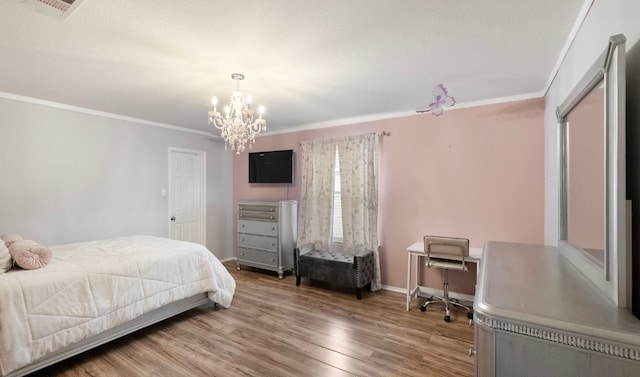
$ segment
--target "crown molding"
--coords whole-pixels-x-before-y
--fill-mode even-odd
[[[589,12],[592,7],[595,0],[585,0],[563,47],[557,61],[545,86],[543,91],[543,95],[546,96],[551,86],[555,80],[561,67],[565,60],[569,52],[569,51],[575,40],[579,31],[584,23]]]
[[[196,134],[198,135],[210,137],[214,137],[218,136],[208,132],[157,122],[111,113],[75,106],[40,99],[18,95],[4,92],[0,92],[0,98],[45,106],[58,109],[106,118],[125,121],[138,124],[151,126],[178,131]]]
[[[282,130],[263,132],[255,137],[269,136],[294,132],[304,131],[356,124],[390,119],[418,115],[415,111],[405,111],[401,112],[383,113],[361,116],[338,119],[324,122],[311,123],[295,127]],[[447,107],[444,111],[452,111],[469,108],[504,103],[520,101],[531,99],[542,98],[545,94],[542,92],[535,92],[518,95],[497,98],[486,100],[474,101],[456,104],[454,107]]]

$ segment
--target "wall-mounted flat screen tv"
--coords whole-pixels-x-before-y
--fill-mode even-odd
[[[278,151],[256,152],[249,153],[249,183],[293,183],[293,150],[282,150]]]

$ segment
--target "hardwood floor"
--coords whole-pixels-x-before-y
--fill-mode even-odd
[[[225,264],[236,280],[237,288],[231,308],[216,310],[213,305],[195,309],[38,372],[37,376],[328,376],[473,376],[473,359],[468,356],[468,350],[473,344],[473,332],[463,311],[453,311],[450,324],[443,321],[443,312],[437,307],[425,313],[418,310],[419,302],[414,300],[411,312],[405,311],[405,294],[389,291],[363,292],[363,300],[356,300],[354,292],[331,288],[303,279],[300,287],[295,287],[295,277],[289,276],[279,281],[274,274],[246,268],[237,272],[234,261]]]

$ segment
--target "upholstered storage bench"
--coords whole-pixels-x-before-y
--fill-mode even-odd
[[[371,283],[374,277],[374,261],[373,252],[369,250],[354,256],[341,253],[324,251],[315,249],[313,243],[299,247],[294,250],[295,258],[296,286],[300,285],[301,277],[306,277],[313,280],[317,280],[344,287],[356,289],[356,297],[361,300],[361,289]]]

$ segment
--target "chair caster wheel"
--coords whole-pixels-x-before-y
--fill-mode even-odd
[[[444,318],[445,322],[449,322],[451,321],[450,316],[445,316]]]
[[[472,312],[468,312],[467,314],[467,318],[469,319],[473,319],[473,314]]]
[[[239,264],[237,267],[238,272],[239,271],[241,270],[241,266]]]
[[[420,309],[420,311],[425,312],[427,310],[426,306],[421,306]]]

